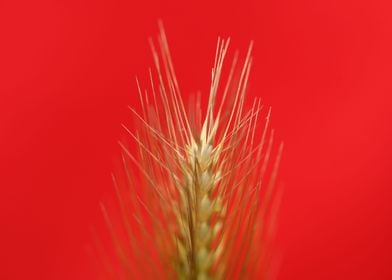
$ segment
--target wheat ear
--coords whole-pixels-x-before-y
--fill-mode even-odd
[[[245,97],[252,61],[251,44],[241,67],[237,66],[239,59],[236,53],[229,72],[223,75],[223,63],[228,52],[229,40],[218,39],[215,61],[211,74],[211,86],[206,111],[202,119],[202,105],[199,97],[186,111],[175,74],[165,34],[161,24],[157,48],[150,40],[156,71],[150,71],[150,88],[145,90],[137,83],[141,106],[140,112],[130,107],[139,127],[134,133],[124,125],[126,131],[136,144],[137,150],[132,153],[124,143],[120,143],[124,155],[123,159],[127,180],[125,184],[130,187],[129,191],[117,190],[123,219],[124,237],[117,233],[104,207],[104,212],[113,234],[123,276],[130,279],[207,279],[249,279],[260,275],[260,262],[266,254],[264,248],[265,217],[277,172],[283,146],[279,145],[272,168],[269,163],[273,149],[273,132],[269,128],[270,108],[261,119],[262,106],[259,98],[247,111]],[[118,190],[119,182],[114,178],[115,185]]]

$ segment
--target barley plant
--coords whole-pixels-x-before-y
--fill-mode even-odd
[[[245,56],[241,57],[236,52],[232,57],[231,68],[223,68],[229,45],[229,40],[218,39],[214,65],[211,74],[211,85],[207,102],[203,102],[200,95],[186,106],[183,100],[172,62],[165,34],[161,24],[157,42],[150,40],[155,68],[149,71],[149,83],[145,89],[137,80],[140,109],[129,108],[135,118],[135,130],[123,125],[130,141],[122,141],[120,145],[123,156],[123,176],[112,176],[117,191],[119,215],[115,215],[106,204],[101,207],[110,230],[114,250],[112,255],[107,256],[106,262],[106,279],[192,279],[196,280],[219,279],[268,279],[272,265],[269,242],[273,226],[269,217],[271,212],[276,177],[283,146],[273,144],[274,132],[269,128],[270,108],[264,109],[259,98],[250,103],[245,99],[252,61],[252,43]]]

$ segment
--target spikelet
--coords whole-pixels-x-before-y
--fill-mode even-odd
[[[151,45],[156,71],[150,71],[150,87],[144,91],[137,80],[137,84],[142,110],[130,109],[139,127],[135,133],[123,125],[137,148],[133,152],[125,143],[120,143],[123,153],[123,161],[126,180],[120,184],[118,178],[113,176],[123,220],[115,222],[103,205],[104,214],[111,231],[119,263],[111,267],[111,279],[193,279],[197,280],[218,279],[259,279],[267,276],[260,274],[266,264],[265,228],[267,224],[265,219],[282,150],[282,145],[274,152],[273,131],[268,128],[270,111],[264,112],[260,100],[256,99],[247,111],[245,97],[252,61],[251,44],[241,68],[237,67],[238,55],[234,56],[231,69],[223,76],[223,63],[228,52],[229,40],[218,39],[215,61],[212,71],[208,104],[203,118],[200,98],[186,111],[175,75],[166,37],[161,24],[157,49],[151,40]],[[271,166],[271,154],[276,154]],[[126,190],[119,185],[130,187]],[[117,230],[120,224],[123,230]]]

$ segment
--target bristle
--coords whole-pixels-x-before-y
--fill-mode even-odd
[[[260,99],[255,100],[251,108],[247,111],[245,99],[252,61],[252,42],[250,45],[241,69],[236,69],[239,58],[235,53],[229,73],[224,76],[223,65],[227,55],[230,40],[218,40],[205,119],[198,126],[197,119],[201,115],[200,100],[187,114],[182,98],[162,24],[160,24],[160,32],[158,37],[159,49],[150,41],[156,71],[149,70],[150,92],[144,90],[136,78],[136,82],[142,113],[130,107],[139,127],[136,133],[122,125],[137,146],[137,153],[132,153],[122,142],[120,145],[124,155],[123,159],[129,193],[120,191],[117,180],[113,177],[120,206],[125,238],[116,235],[108,214],[103,206],[105,218],[110,226],[118,255],[127,278],[132,279],[141,275],[145,278],[188,279],[202,280],[213,279],[234,279],[255,278],[258,270],[256,265],[263,249],[263,232],[266,226],[265,209],[272,194],[282,150],[281,146],[270,175],[266,176],[273,147],[273,135],[269,129],[270,110],[266,113],[264,126],[258,134],[262,110]],[[136,175],[131,175],[132,167],[137,169]],[[154,266],[150,271],[147,262]],[[270,178],[269,182],[264,181],[266,177]]]

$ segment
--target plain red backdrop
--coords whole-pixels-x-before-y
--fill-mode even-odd
[[[146,77],[152,62],[147,39],[157,33],[157,19],[161,18],[165,25],[180,85],[185,95],[200,90],[207,92],[217,36],[231,36],[233,49],[245,50],[249,40],[255,40],[254,65],[249,92],[249,96],[261,96],[265,104],[273,106],[273,125],[277,131],[277,137],[286,143],[280,178],[284,191],[279,221],[278,244],[282,258],[279,279],[392,279],[392,223],[391,127],[392,53],[392,10],[385,1],[263,1],[122,1],[13,1],[1,0],[0,8],[0,279],[94,279],[84,251],[91,236],[88,228],[102,220],[98,202],[113,191],[110,175],[118,160],[119,148],[116,143],[122,134],[120,123],[131,117],[125,106],[137,104],[134,76]]]

